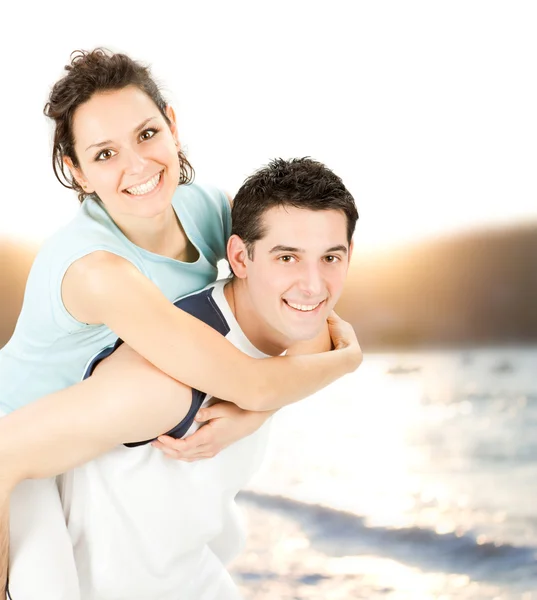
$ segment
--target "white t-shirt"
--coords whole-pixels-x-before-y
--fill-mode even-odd
[[[214,458],[190,463],[170,459],[149,445],[132,448],[122,446],[62,477],[62,497],[68,528],[72,539],[83,600],[231,600],[241,597],[224,565],[237,555],[244,545],[245,531],[234,496],[244,487],[261,464],[269,433],[269,420],[258,431],[226,448]],[[236,346],[249,355],[261,358],[267,357],[254,347],[238,326],[223,293],[225,279],[175,304],[186,310],[184,302],[188,302],[193,314],[207,322],[218,322],[220,331]],[[195,431],[197,424],[192,422],[187,435]],[[206,396],[203,405],[210,403],[211,398]]]

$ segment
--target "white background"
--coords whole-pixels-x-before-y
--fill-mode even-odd
[[[2,116],[0,233],[40,240],[70,218],[77,206],[76,196],[56,183],[50,165],[50,127],[41,112],[51,85],[59,78],[72,50],[102,45],[126,53],[149,64],[179,116],[181,138],[200,180],[213,183],[234,193],[246,175],[273,157],[311,156],[323,161],[342,177],[356,199],[361,216],[355,242],[371,249],[469,227],[537,219],[536,169],[537,147],[537,10],[534,2],[456,1],[359,1],[182,2],[60,2],[48,3],[19,2],[1,10],[0,112]]]

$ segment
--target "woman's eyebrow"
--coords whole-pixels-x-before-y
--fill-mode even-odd
[[[152,119],[156,118],[156,116],[151,116],[143,121],[143,122],[134,129],[134,133],[137,133],[143,129]]]
[[[99,148],[110,144],[114,141],[109,139],[110,140],[106,140],[96,143],[92,144],[86,148],[85,152],[86,151],[94,147]],[[149,122],[153,119],[155,118],[155,116],[151,116],[143,121],[143,122],[136,127],[134,128],[133,133],[137,133],[143,129],[147,124]]]

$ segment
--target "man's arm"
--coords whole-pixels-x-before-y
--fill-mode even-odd
[[[203,426],[191,435],[185,438],[178,439],[165,435],[159,436],[157,441],[152,443],[153,447],[162,450],[168,457],[188,462],[192,462],[202,459],[212,458],[231,444],[251,434],[261,427],[277,410],[265,411],[249,411],[241,408],[230,402],[219,400],[214,404],[199,411],[195,421],[203,422]]]

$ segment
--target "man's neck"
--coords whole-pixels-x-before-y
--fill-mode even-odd
[[[289,346],[288,340],[280,339],[280,336],[275,332],[269,331],[269,326],[263,326],[264,322],[263,317],[256,312],[251,305],[246,291],[244,282],[233,277],[224,287],[224,295],[237,322],[242,331],[248,339],[259,351],[271,356],[280,356]]]

